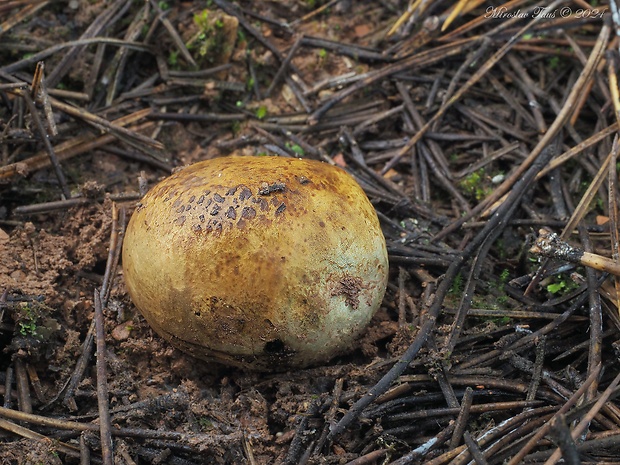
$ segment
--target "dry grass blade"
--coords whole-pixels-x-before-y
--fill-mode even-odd
[[[594,146],[607,138],[616,132],[620,126],[619,123],[615,123],[599,131],[587,139],[578,144],[552,160],[547,167],[545,167],[537,177],[539,180],[553,170],[561,166],[584,151]]]
[[[298,23],[302,23],[307,21],[315,17],[331,7],[341,0],[329,0],[329,1],[317,8],[311,12],[296,20],[291,23],[291,26],[297,25]]]
[[[473,390],[471,387],[467,387],[463,397],[459,414],[456,420],[454,430],[448,448],[453,449],[459,446],[463,434],[466,430],[470,415],[473,398]]]
[[[125,208],[121,207],[120,210],[114,202],[112,204],[112,229],[110,237],[110,243],[102,287],[101,288],[100,296],[104,305],[108,302],[114,277],[117,275],[117,269],[121,254],[121,250],[126,224],[126,215]]]
[[[40,10],[44,8],[49,2],[49,0],[38,0],[40,1],[28,2],[18,2],[22,4],[31,3],[27,5],[17,13],[13,15],[8,19],[0,23],[0,37],[9,31],[14,26],[34,15]],[[16,6],[16,2],[10,2],[7,6],[6,4],[7,9],[13,8]],[[2,10],[3,5],[0,5],[0,13]]]
[[[89,423],[84,423],[52,418],[45,416],[30,414],[11,409],[0,407],[0,418],[15,420],[21,422],[26,422],[35,425],[68,430],[85,431],[97,431],[99,426]]]
[[[442,32],[446,30],[458,16],[462,13],[466,13],[472,10],[482,4],[485,0],[459,0],[457,4],[453,6],[447,17],[442,25],[441,30]]]
[[[77,206],[91,204],[91,200],[79,197],[77,198],[74,197],[66,200],[54,201],[28,205],[15,208],[15,213],[19,215],[29,215],[39,213],[48,212],[56,210],[65,210]]]
[[[619,223],[618,212],[618,197],[619,193],[618,189],[616,168],[618,155],[617,151],[612,151],[613,155],[609,165],[608,177],[609,207],[610,238],[612,254],[612,259],[620,264],[620,234],[618,230]],[[609,88],[611,94],[613,106],[615,111],[616,123],[620,123],[620,95],[616,71],[617,59],[617,55],[613,55],[614,59],[609,53],[608,60],[608,66]],[[620,278],[614,277],[614,286],[616,291],[615,306],[620,314]],[[617,135],[613,144],[617,146]]]
[[[44,71],[45,67],[44,62],[38,62],[32,82],[31,91],[31,96],[34,101],[41,102],[43,108],[48,130],[49,136],[53,137],[58,135],[58,131],[53,114],[52,108],[50,102],[49,95],[45,79]]]
[[[55,152],[47,133],[38,114],[38,111],[33,101],[28,92],[23,92],[22,95],[26,102],[31,116],[34,122],[42,142],[48,155],[53,168],[62,190],[63,195],[67,199],[71,198],[71,193],[68,187],[66,179]]]
[[[191,54],[188,50],[186,46],[176,29],[168,19],[165,15],[167,14],[162,11],[158,3],[152,0],[150,0],[150,3],[154,9],[158,12],[160,20],[170,35],[178,49],[181,53],[184,59],[194,68],[198,66]]]
[[[579,117],[584,109],[584,106],[591,100],[590,96],[595,86],[599,88],[606,101],[612,100],[608,89],[603,83],[600,72],[597,72],[593,77],[588,86],[584,90],[579,101],[577,103],[572,116],[569,121],[570,123],[570,127],[574,126]],[[587,60],[578,42],[569,35],[564,32],[567,41],[575,52],[576,55],[583,64],[584,66]]]
[[[617,176],[615,168],[617,163],[617,152],[614,152],[615,157],[609,164],[608,188],[609,192],[609,212],[610,234],[610,238],[612,254],[612,258],[620,267],[620,238],[618,228],[619,223],[618,212],[618,193]],[[616,290],[616,296],[615,305],[620,313],[620,279],[616,276],[614,279],[614,286]]]
[[[51,99],[51,103],[54,108],[80,119],[85,122],[101,130],[109,133],[129,144],[161,161],[166,161],[163,155],[151,149],[159,150],[163,150],[164,147],[162,143],[146,136],[110,122],[104,118],[98,116],[83,109],[72,106],[55,99]]]
[[[388,38],[394,35],[403,24],[407,22],[411,18],[421,5],[426,6],[429,2],[422,0],[411,0],[407,9],[396,21],[392,27],[388,31],[386,35]]]
[[[289,49],[285,59],[282,62],[277,72],[267,90],[264,95],[268,98],[271,94],[273,90],[280,80],[286,71],[288,66],[298,50],[302,43],[304,36],[300,35],[296,40],[292,47]]]
[[[587,212],[590,205],[594,198],[596,191],[600,188],[607,177],[612,161],[617,158],[617,154],[619,149],[618,143],[618,139],[616,136],[612,149],[601,165],[595,177],[592,181],[583,195],[560,236],[563,239],[567,239],[577,225],[583,218]]]
[[[601,296],[599,290],[600,284],[597,278],[598,274],[591,267],[586,269],[586,279],[589,309],[589,339],[587,363],[587,373],[589,373],[602,364],[602,340],[603,324]],[[583,224],[579,224],[578,230],[580,239],[586,253],[591,253],[592,249],[592,241],[589,233]],[[585,399],[588,400],[595,398],[598,392],[599,383],[597,379],[589,388],[586,393]]]
[[[107,107],[111,105],[116,95],[124,69],[126,63],[130,54],[130,50],[124,47],[122,47],[117,50],[114,57],[109,64],[104,79],[109,82],[108,89],[106,96],[106,101]],[[134,42],[142,34],[143,30],[146,25],[149,12],[149,4],[147,2],[135,15],[124,37],[127,42]]]
[[[0,71],[6,73],[13,73],[45,59],[66,48],[84,46],[92,44],[107,44],[122,47],[127,47],[135,50],[152,52],[153,48],[140,43],[128,42],[119,39],[100,37],[83,39],[65,42],[61,44],[55,45],[27,57],[4,66],[0,67]],[[51,88],[51,84],[48,77],[48,83]]]

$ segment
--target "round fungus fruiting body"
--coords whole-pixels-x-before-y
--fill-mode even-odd
[[[152,188],[144,197],[129,222],[123,245],[123,266],[125,281],[133,302],[156,332],[179,348],[199,358],[257,370],[279,370],[322,362],[349,349],[380,306],[387,285],[388,263],[385,241],[374,208],[358,184],[342,169],[318,161],[273,157],[225,157],[200,162],[182,169]]]

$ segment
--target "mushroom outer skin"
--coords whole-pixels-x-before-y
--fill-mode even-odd
[[[276,157],[221,157],[193,164],[175,173],[152,188],[143,198],[131,218],[125,235],[122,255],[124,278],[132,301],[155,331],[175,346],[199,358],[253,370],[270,371],[306,366],[323,362],[350,349],[381,304],[388,280],[388,261],[385,240],[374,208],[359,185],[342,169],[319,161]]]

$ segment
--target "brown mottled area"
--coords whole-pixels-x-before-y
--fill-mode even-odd
[[[345,296],[346,303],[353,309],[357,311],[359,304],[359,296],[362,290],[363,282],[362,278],[346,275],[339,280],[332,291],[332,296],[336,296],[341,295]]]
[[[187,222],[196,234],[205,231],[219,233],[224,229],[234,227],[245,228],[248,221],[257,217],[264,222],[270,222],[269,216],[276,218],[285,212],[295,208],[295,201],[299,198],[297,188],[310,184],[310,180],[304,176],[295,177],[284,172],[280,174],[278,179],[273,180],[274,175],[271,169],[251,166],[247,167],[253,172],[246,177],[259,181],[257,185],[249,186],[234,182],[234,171],[238,161],[237,157],[232,163],[224,159],[218,162],[219,172],[215,169],[207,171],[205,175],[194,165],[175,174],[182,186],[168,184],[155,187],[150,196],[153,200],[162,197],[165,203],[169,203],[171,209],[176,213],[175,224],[182,227]],[[209,189],[191,189],[209,184]],[[277,194],[286,194],[280,198]],[[189,190],[192,194],[186,195]]]

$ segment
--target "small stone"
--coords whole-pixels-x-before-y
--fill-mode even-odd
[[[129,338],[134,325],[134,323],[131,319],[117,326],[112,330],[111,334],[114,339],[118,341],[123,341]]]

